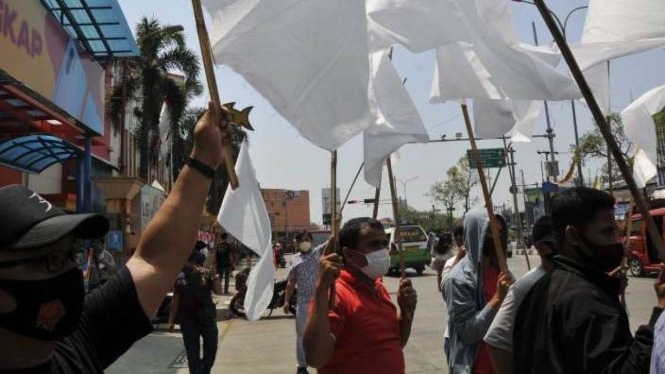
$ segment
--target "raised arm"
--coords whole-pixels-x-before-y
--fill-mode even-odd
[[[197,170],[186,165],[180,173],[173,189],[142,235],[135,254],[126,263],[134,281],[139,301],[146,315],[150,317],[155,313],[190,253],[196,240],[200,219],[210,184],[210,179]],[[192,154],[193,158],[215,169],[223,162],[221,120],[222,116],[221,109],[211,102],[208,110],[197,124],[194,133],[195,146]]]

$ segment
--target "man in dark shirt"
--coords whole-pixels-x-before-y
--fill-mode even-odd
[[[653,326],[665,306],[665,285],[660,276],[654,285],[658,302],[648,325],[639,327],[634,338],[631,333],[626,312],[619,302],[621,280],[607,275],[621,264],[624,251],[620,242],[614,215],[614,198],[601,191],[580,187],[561,192],[552,199],[552,221],[555,245],[558,256],[554,257],[555,269],[537,282],[528,293],[519,309],[515,320],[514,339],[515,373],[648,373],[653,340]]]
[[[53,373],[101,373],[137,341],[152,330],[148,317],[154,315],[183,265],[196,239],[200,217],[210,184],[210,174],[204,165],[215,170],[223,160],[222,144],[224,115],[218,106],[211,104],[210,109],[198,123],[194,133],[195,145],[188,165],[183,168],[172,191],[141,237],[135,253],[118,273],[102,286],[84,297],[82,275],[75,262],[75,240],[102,237],[109,229],[105,217],[95,214],[68,215],[32,191],[22,186],[8,186],[0,189],[0,343],[0,372]]]
[[[221,236],[221,240],[216,251],[216,272],[219,277],[224,280],[224,293],[229,294],[230,277],[233,265],[235,261],[235,251],[229,242],[228,244],[228,235],[224,232]]]
[[[210,373],[217,353],[218,331],[216,323],[216,309],[211,292],[221,296],[221,287],[219,277],[214,273],[202,267],[206,257],[195,248],[188,260],[188,264],[178,276],[174,293],[169,326],[169,330],[172,330],[174,322],[180,325],[187,354],[189,370],[191,374],[203,374]],[[201,349],[200,339],[203,339],[203,357],[201,357]]]

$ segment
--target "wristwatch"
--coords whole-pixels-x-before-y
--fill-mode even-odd
[[[215,169],[204,163],[196,159],[186,155],[184,163],[190,167],[198,171],[206,177],[210,179],[214,177],[215,173]]]

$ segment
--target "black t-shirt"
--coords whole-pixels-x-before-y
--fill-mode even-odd
[[[225,242],[221,242],[217,248],[216,257],[217,255],[217,266],[218,270],[229,268],[231,265],[231,260],[230,253],[232,249],[229,243]]]
[[[86,296],[84,307],[79,325],[72,334],[56,343],[52,360],[34,368],[18,370],[0,371],[0,373],[101,373],[131,347],[135,342],[153,331],[152,327],[139,302],[133,280],[128,269],[124,267],[101,287],[94,290]]]
[[[212,298],[212,280],[210,274],[198,273],[190,273],[187,275],[179,278],[176,283],[176,290],[179,294],[179,302],[176,322],[181,324],[186,323],[215,321],[216,317],[216,308]]]

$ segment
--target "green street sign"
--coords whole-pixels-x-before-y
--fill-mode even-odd
[[[479,149],[480,156],[483,168],[499,168],[505,166],[505,161],[504,148],[492,148],[488,149]],[[477,166],[473,154],[472,150],[467,150],[467,157],[469,164],[470,168],[477,169]]]

